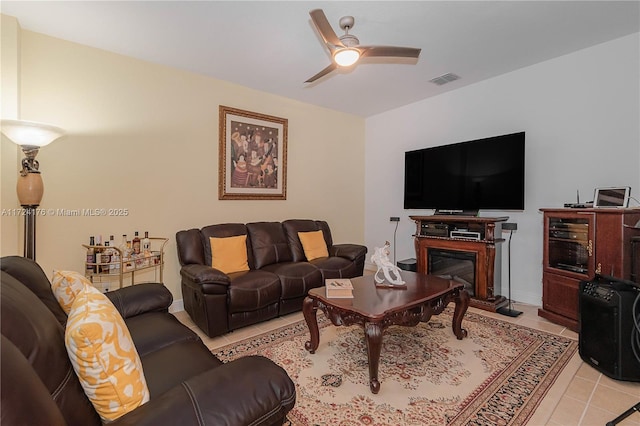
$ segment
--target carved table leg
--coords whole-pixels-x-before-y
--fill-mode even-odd
[[[303,314],[306,322],[309,329],[310,335],[310,341],[305,342],[305,349],[309,351],[312,354],[314,354],[319,345],[319,330],[317,320],[317,300],[309,297],[305,297],[303,304]]]
[[[380,388],[380,383],[378,379],[378,373],[379,361],[381,350],[382,338],[383,330],[379,323],[372,323],[368,322],[364,326],[365,335],[366,339],[370,381],[370,388],[372,393],[377,394]]]
[[[468,292],[465,290],[460,290],[458,294],[454,299],[455,303],[455,307],[452,327],[454,333],[458,340],[460,340],[467,336],[467,331],[462,328],[462,320],[468,308],[470,298]]]

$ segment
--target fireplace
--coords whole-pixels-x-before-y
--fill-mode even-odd
[[[470,306],[489,311],[496,312],[498,308],[507,305],[506,297],[494,293],[494,286],[499,289],[500,283],[500,261],[501,257],[500,246],[504,239],[496,237],[496,224],[506,221],[509,217],[471,217],[432,215],[430,216],[410,216],[416,223],[416,233],[414,237],[418,273],[445,275],[462,282],[470,295]],[[480,239],[457,236],[451,237],[451,233],[446,234],[424,232],[424,224],[435,225],[438,231],[445,228],[449,230],[462,230],[480,233]]]
[[[462,283],[471,297],[475,296],[475,291],[476,279],[475,275],[476,267],[476,254],[472,252],[468,252],[452,250],[434,249],[429,249],[427,254],[428,268],[429,273],[435,275]]]

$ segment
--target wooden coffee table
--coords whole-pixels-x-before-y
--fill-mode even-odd
[[[352,279],[354,299],[327,298],[325,287],[311,289],[303,304],[303,313],[310,332],[310,341],[305,342],[305,347],[312,355],[319,346],[319,331],[316,314],[319,308],[335,326],[359,324],[363,326],[365,335],[369,368],[370,386],[372,393],[377,394],[380,388],[378,377],[378,369],[384,329],[392,325],[415,326],[419,323],[428,321],[432,315],[439,315],[451,301],[456,302],[452,324],[453,332],[459,341],[467,336],[467,331],[462,328],[462,321],[469,304],[469,295],[460,283],[435,276],[402,271],[401,275],[406,284],[406,288],[377,288],[372,275]]]

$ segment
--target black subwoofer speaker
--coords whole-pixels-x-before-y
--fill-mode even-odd
[[[415,272],[417,271],[417,260],[414,258],[408,258],[410,259],[406,259],[398,261],[397,264],[398,267],[403,270]]]
[[[591,281],[584,281],[580,283],[579,301],[580,312],[579,325],[579,353],[583,360],[604,374],[614,379],[632,381],[640,381],[640,362],[633,353],[632,341],[638,337],[634,327],[633,312],[634,302],[639,293],[638,288],[628,282],[616,280],[609,277],[597,277]]]

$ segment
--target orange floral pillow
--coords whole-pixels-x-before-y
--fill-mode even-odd
[[[140,358],[135,347],[127,326],[117,310],[107,297],[92,286],[88,285],[77,295],[71,307],[65,333],[65,341],[68,354],[74,369],[87,396],[104,422],[112,421],[149,401],[149,392],[144,375]]]
[[[68,316],[72,305],[77,295],[84,290],[86,285],[91,286],[91,281],[83,275],[74,271],[66,271],[54,270],[52,281],[52,290],[58,302]]]

